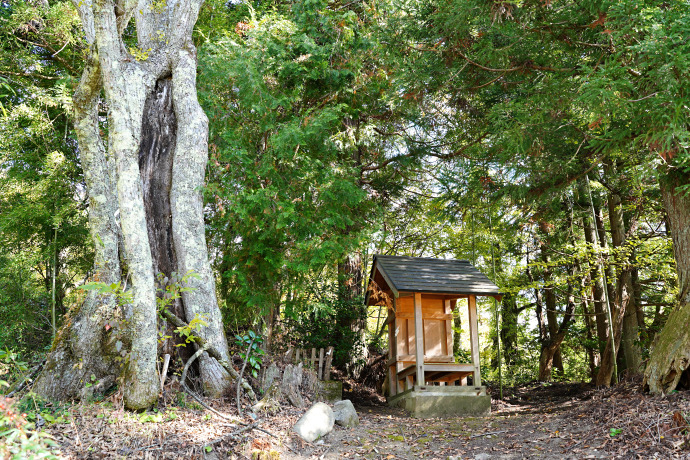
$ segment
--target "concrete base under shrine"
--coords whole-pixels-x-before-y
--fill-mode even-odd
[[[414,417],[423,418],[459,416],[484,416],[490,414],[491,404],[491,397],[486,394],[486,387],[460,386],[415,386],[414,388],[396,395],[388,400],[389,405],[403,408]]]

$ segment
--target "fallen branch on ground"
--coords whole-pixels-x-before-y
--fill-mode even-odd
[[[244,432],[255,429],[262,421],[258,420],[250,425],[247,425],[224,436],[211,441],[206,444],[211,445],[222,441],[227,439],[236,440],[238,439],[238,435]]]
[[[242,377],[247,364],[255,337],[252,337],[246,352],[244,361],[237,380],[236,399],[238,414],[242,417],[242,411],[240,401],[241,393],[241,389],[240,382],[242,381]]]

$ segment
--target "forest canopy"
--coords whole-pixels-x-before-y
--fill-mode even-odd
[[[189,2],[183,15],[171,2],[152,2],[139,11],[130,2],[0,1],[0,316],[5,326],[0,332],[0,377],[11,381],[14,362],[47,363],[37,388],[48,396],[72,399],[90,376],[105,387],[129,381],[128,407],[149,408],[157,394],[155,363],[167,352],[180,369],[195,351],[182,346],[170,319],[158,316],[162,307],[193,326],[223,359],[203,358],[197,372],[208,394],[221,394],[233,378],[220,363],[239,351],[231,338],[257,333],[266,350],[336,346],[335,365],[351,376],[360,377],[368,356],[387,353],[386,311],[363,303],[372,254],[466,259],[500,286],[502,301],[479,303],[482,370],[487,381],[573,380],[609,385],[625,375],[644,374],[645,388],[661,394],[690,384],[690,233],[690,10],[685,1],[547,1],[424,0]],[[454,356],[467,355],[467,327],[458,316],[454,322]],[[59,388],[51,382],[69,374]],[[87,289],[103,282],[109,289]],[[83,357],[84,368],[71,366]]]

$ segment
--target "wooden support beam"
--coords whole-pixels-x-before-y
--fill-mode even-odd
[[[480,365],[478,331],[478,324],[476,300],[476,296],[472,295],[468,297],[468,306],[471,350],[472,364],[474,368],[473,377],[473,385],[476,387],[481,386]]]
[[[414,309],[415,331],[415,341],[416,369],[417,385],[425,386],[424,375],[424,331],[422,313],[422,304],[421,293],[415,292],[414,297]]]
[[[444,300],[444,313],[450,317],[445,320],[445,328],[446,338],[445,351],[447,355],[453,355],[453,340],[452,317],[452,309],[451,300]]]

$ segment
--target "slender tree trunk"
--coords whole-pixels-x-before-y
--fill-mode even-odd
[[[669,316],[663,329],[656,337],[650,354],[650,358],[645,371],[644,383],[652,393],[666,394],[674,390],[684,378],[688,383],[690,371],[690,302],[690,195],[685,192],[679,191],[677,187],[690,184],[690,176],[672,170],[661,182],[661,189],[665,208],[671,224],[671,233],[678,276],[679,294],[678,303]]]
[[[603,212],[596,199],[593,205],[595,212],[596,228],[601,248],[606,252],[608,245],[608,238],[604,222]],[[612,302],[615,297],[615,286],[613,281],[615,280],[615,271],[613,266],[611,263],[604,261],[604,270],[606,278],[606,286],[609,302]],[[612,304],[610,308],[615,308]]]
[[[552,274],[549,266],[550,258],[546,252],[546,248],[542,245],[541,253],[542,261],[544,264],[544,270],[543,274],[544,282],[544,299],[546,310],[546,314],[549,339],[555,338],[558,330],[558,314],[556,310],[557,304],[556,295],[554,289],[550,284],[552,280]],[[560,348],[560,342],[557,343],[550,358],[553,362],[549,364],[549,368],[554,367],[560,375],[563,375],[564,370]],[[550,339],[550,341],[553,345],[556,342]],[[547,347],[551,354],[551,346]],[[540,371],[540,379],[542,374]]]
[[[515,365],[518,357],[518,350],[517,346],[518,334],[518,323],[519,311],[517,303],[517,297],[511,293],[506,293],[502,299],[502,313],[500,334],[502,343],[503,354],[506,365],[509,368]]]
[[[593,332],[594,328],[593,322],[591,316],[591,310],[589,306],[588,298],[584,297],[582,300],[582,309],[584,313],[584,318],[587,340],[591,342],[594,336]],[[599,355],[595,352],[595,348],[591,346],[587,346],[586,349],[587,354],[591,380],[595,383],[596,379],[597,370],[599,363]],[[587,283],[583,281],[582,292],[585,292],[585,286]]]
[[[214,346],[225,360],[230,359],[215,294],[215,281],[208,262],[200,187],[203,183],[207,154],[208,122],[196,99],[196,55],[190,36],[202,1],[169,2],[155,8],[125,1],[97,0],[93,3],[75,0],[92,53],[75,100],[78,138],[82,156],[93,155],[97,160],[83,162],[91,199],[91,228],[96,247],[103,245],[109,252],[97,256],[97,261],[109,270],[99,274],[98,281],[115,282],[121,278],[117,252],[123,253],[132,304],[126,307],[121,329],[108,324],[108,312],[94,312],[88,301],[84,305],[90,313],[87,330],[75,329],[67,322],[67,335],[81,334],[94,343],[88,349],[96,360],[103,355],[103,343],[113,342],[102,336],[104,330],[119,329],[116,343],[125,343],[126,354],[121,375],[126,406],[133,409],[147,408],[156,401],[158,393],[156,366],[158,338],[155,276],[159,270],[168,275],[194,273],[182,295],[181,305],[172,306],[179,312],[183,309],[187,322],[201,316],[208,325],[194,332]],[[216,395],[229,386],[228,374],[214,359],[204,356],[200,360],[201,377],[207,393]],[[56,392],[54,381],[64,379],[65,368],[56,366],[44,372],[42,391],[47,395],[64,399],[75,393],[73,386],[83,384],[72,379]],[[108,105],[108,156],[114,164],[107,164],[96,111],[101,87]],[[139,52],[132,56],[126,49],[122,35],[131,17],[135,17]],[[119,215],[123,247],[119,245],[114,228],[103,229],[100,220],[110,221]],[[76,357],[86,350],[72,350],[72,356],[61,356],[67,366],[74,366]],[[118,374],[110,365],[104,372],[112,378]],[[59,336],[54,349],[64,349]]]
[[[616,252],[616,262],[620,266],[612,308],[614,337],[608,338],[597,380],[598,385],[610,385],[613,374],[613,363],[611,357],[612,346],[617,351],[622,348],[625,368],[634,373],[639,368],[641,356],[638,343],[637,319],[635,309],[632,288],[631,268],[629,262],[629,257],[624,248],[626,235],[621,198],[617,193],[611,193],[608,200],[609,214],[613,247]]]
[[[605,286],[601,275],[599,262],[595,261],[590,261],[590,273],[592,288],[593,305],[594,307],[597,334],[599,355],[602,356],[608,335],[608,326],[606,318],[606,309]],[[595,248],[596,241],[595,234],[595,230],[589,217],[584,217],[583,222],[585,241],[591,248]]]
[[[573,318],[574,304],[572,297],[570,297],[568,304],[564,313],[563,319],[555,334],[542,343],[539,364],[538,381],[550,381],[552,378],[552,370],[554,362],[554,356],[562,343],[566,335]]]
[[[626,250],[626,228],[621,197],[617,194],[612,194],[609,200],[609,212],[611,227],[613,248],[621,251],[616,258],[620,268],[620,274],[617,281],[616,298],[616,314],[623,316],[620,348],[622,349],[625,366],[629,373],[637,373],[641,358],[639,343],[637,319],[632,282],[632,274],[629,255]]]

